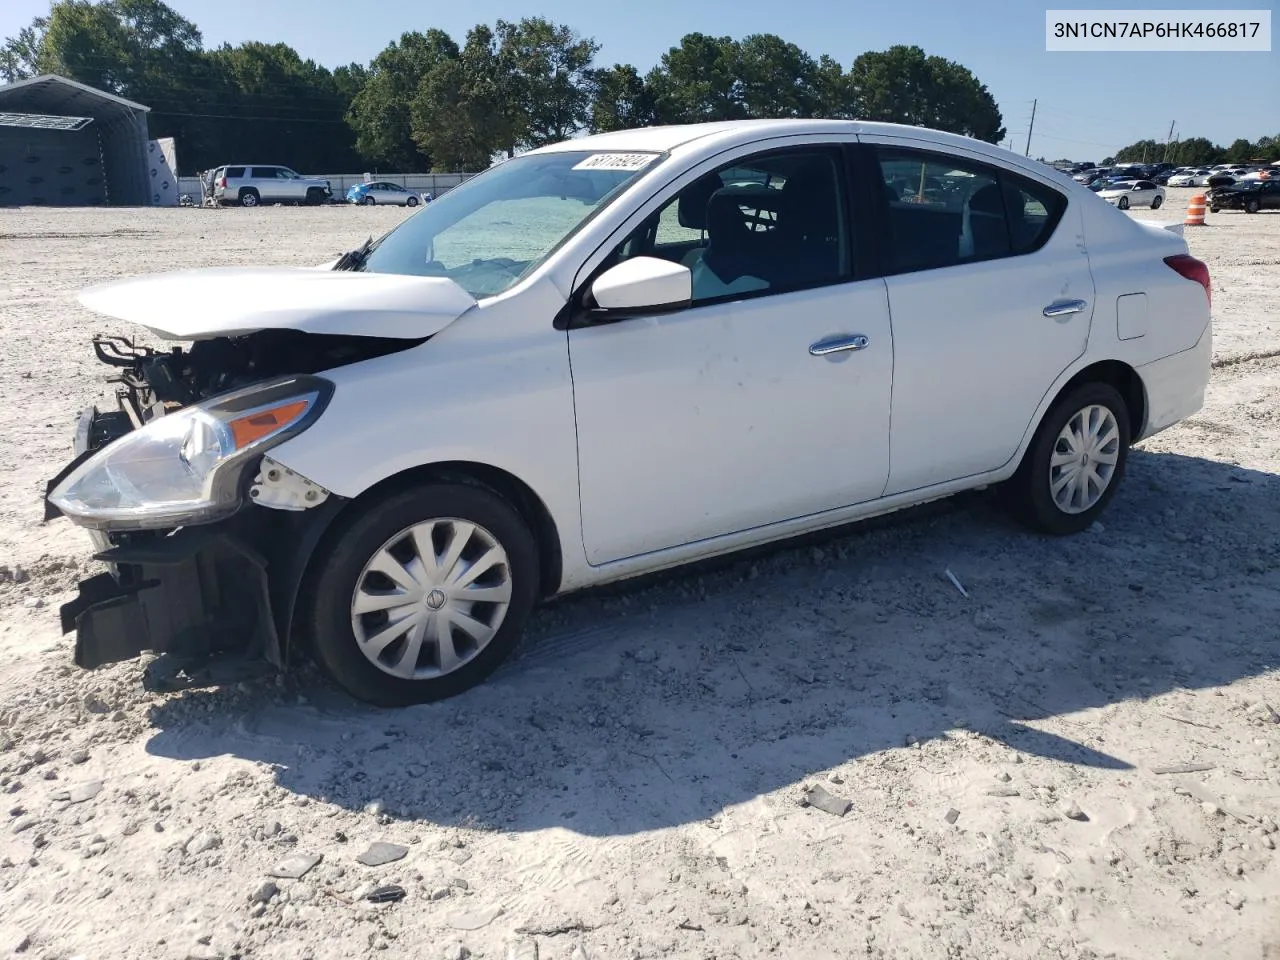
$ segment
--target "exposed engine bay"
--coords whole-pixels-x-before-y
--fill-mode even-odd
[[[166,413],[271,377],[294,374],[312,374],[412,348],[428,339],[404,339],[313,333],[287,329],[268,329],[236,337],[224,337],[196,341],[190,346],[159,350],[116,336],[95,336],[92,341],[98,359],[121,372],[108,381],[120,385],[116,392],[119,411],[99,413],[93,424],[87,449],[94,450]]]

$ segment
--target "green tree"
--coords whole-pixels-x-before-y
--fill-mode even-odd
[[[431,167],[430,155],[423,153],[413,132],[412,104],[427,76],[441,64],[458,59],[460,53],[456,43],[443,30],[431,29],[425,33],[405,32],[397,42],[393,42],[373,59],[359,89],[351,98],[347,119],[356,136],[356,149],[371,165],[404,171]]]
[[[1225,150],[1221,162],[1241,163],[1257,157],[1259,153],[1257,146],[1252,142],[1243,138],[1238,138]]]
[[[1174,158],[1170,161],[1177,164],[1198,166],[1219,163],[1223,152],[1221,147],[1206,138],[1196,137],[1184,140],[1175,145],[1173,150]]]
[[[604,132],[652,125],[656,119],[656,105],[654,95],[634,66],[617,64],[610,68],[598,70],[594,74],[591,108],[587,128],[594,133]]]
[[[1120,149],[1115,155],[1117,162],[1128,163],[1135,163],[1156,162],[1162,159],[1166,149],[1164,144],[1158,144],[1154,139],[1144,139]]]
[[[817,62],[814,78],[814,89],[816,97],[816,111],[818,116],[833,119],[854,119],[857,115],[856,103],[854,102],[849,77],[837,60],[827,55],[822,55]]]
[[[739,45],[730,37],[714,37],[699,33],[684,35],[679,45],[668,50],[647,77],[646,82],[654,92],[659,122],[666,123],[686,123],[738,119],[745,116],[739,79]]]
[[[594,39],[581,37],[570,26],[552,23],[542,17],[532,17],[515,23],[499,20],[496,25],[497,63],[501,86],[509,99],[516,146],[534,148],[567,139],[586,126],[590,118],[594,81],[593,60],[600,47]]]
[[[353,63],[335,68],[333,72],[334,82],[338,92],[349,106],[363,89],[369,78],[369,71],[363,64]]]
[[[39,51],[43,35],[48,25],[48,17],[36,17],[29,26],[21,29],[15,36],[7,38],[0,48],[0,78],[7,82],[11,82],[32,77],[38,73]]]
[[[219,148],[231,155],[214,163],[236,158],[265,158],[313,173],[348,169],[358,162],[354,149],[354,135],[343,119],[346,103],[330,71],[311,60],[304,60],[287,44],[250,42],[236,47],[225,45],[208,55],[221,89],[235,105]]]
[[[496,35],[488,25],[477,25],[468,34],[465,45],[457,59],[441,61],[424,79],[411,105],[412,136],[421,151],[432,158],[432,170],[478,171],[487,167],[496,153],[513,154],[517,144],[517,119],[510,90],[510,75],[501,64]]]
[[[861,119],[913,124],[961,134],[994,143],[1002,141],[1006,134],[998,107],[987,89],[968,69],[957,63],[937,56],[927,56],[921,47],[898,45],[886,51],[866,53],[855,59],[848,77],[857,114]]]
[[[797,118],[812,117],[819,112],[818,66],[812,57],[795,45],[771,34],[757,34],[746,37],[738,46],[736,57],[742,113],[749,118]]]
[[[130,50],[124,27],[108,3],[97,4],[82,0],[61,0],[51,8],[47,26],[41,38],[37,59],[37,70],[42,73],[56,73],[97,88],[127,96],[136,93],[134,79],[135,51]]]

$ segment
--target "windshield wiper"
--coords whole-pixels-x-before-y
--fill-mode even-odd
[[[332,268],[339,271],[346,270],[355,270],[362,266],[367,258],[373,244],[373,239],[371,235],[359,248],[344,252]]]

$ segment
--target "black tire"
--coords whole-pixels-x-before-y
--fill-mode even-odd
[[[1159,209],[1163,202],[1163,198],[1158,196],[1157,196],[1152,199],[1151,206],[1153,210]]]
[[[1244,209],[1246,213],[1255,214],[1259,212],[1261,206],[1259,200],[1256,198],[1248,198],[1244,203]]]
[[[1077,533],[1089,527],[1105,510],[1123,478],[1131,436],[1131,425],[1127,406],[1119,392],[1109,384],[1094,382],[1080,385],[1061,398],[1051,407],[1036,432],[1017,471],[1008,484],[1014,511],[1022,521],[1038,531],[1054,535],[1067,535]],[[1050,487],[1051,460],[1058,442],[1059,435],[1077,413],[1092,405],[1105,406],[1115,419],[1119,432],[1116,464],[1105,489],[1096,503],[1081,513],[1069,513],[1060,508],[1053,498]]]
[[[239,197],[240,205],[244,207],[255,207],[260,205],[260,196],[257,190],[252,188],[246,188],[240,190]]]
[[[322,562],[309,579],[305,598],[309,609],[299,610],[299,619],[311,639],[313,656],[336,683],[358,699],[381,707],[396,707],[435,701],[456,695],[482,682],[509,656],[517,644],[538,596],[539,557],[535,539],[517,510],[504,499],[484,487],[454,483],[430,483],[404,490],[366,507],[343,524]],[[504,619],[487,646],[453,672],[438,677],[412,680],[396,677],[376,667],[358,647],[351,612],[351,600],[363,568],[389,540],[418,523],[437,518],[455,518],[472,522],[491,534],[506,553],[512,593]]]
[[[324,192],[318,188],[308,188],[305,201],[307,205],[319,205],[324,202]]]
[[[375,205],[376,201],[375,198],[370,195],[365,195],[360,201],[360,205]]]
[[[1123,210],[1127,210],[1130,205],[1128,197],[1121,196],[1118,201],[1118,205],[1119,209]]]
[[[416,207],[419,203],[419,199],[415,196],[409,196],[406,201],[406,205],[409,207]]]
[[[1220,212],[1221,208],[1217,206],[1210,206],[1209,211],[1216,214],[1216,213]]]

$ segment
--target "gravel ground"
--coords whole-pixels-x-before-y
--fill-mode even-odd
[[[40,490],[67,458],[74,413],[104,391],[86,339],[102,325],[71,298],[90,281],[201,263],[318,263],[403,217],[401,209],[274,209],[23,210],[0,212],[0,314],[9,345],[0,357],[0,931],[0,954],[39,958],[640,958],[828,957],[939,958],[1280,958],[1280,404],[1280,215],[1215,214],[1189,241],[1214,274],[1215,372],[1203,412],[1134,451],[1129,474],[1104,523],[1070,541],[1037,539],[1009,523],[988,494],[965,497],[827,538],[556,605],[541,612],[517,658],[484,687],[447,703],[392,712],[356,706],[306,668],[287,677],[169,695],[143,693],[138,663],[80,673],[56,624],[56,607],[91,566],[87,538],[64,522],[40,524]],[[1155,219],[1181,220],[1190,191],[1174,191]],[[364,895],[394,883],[404,898],[378,904]]]

